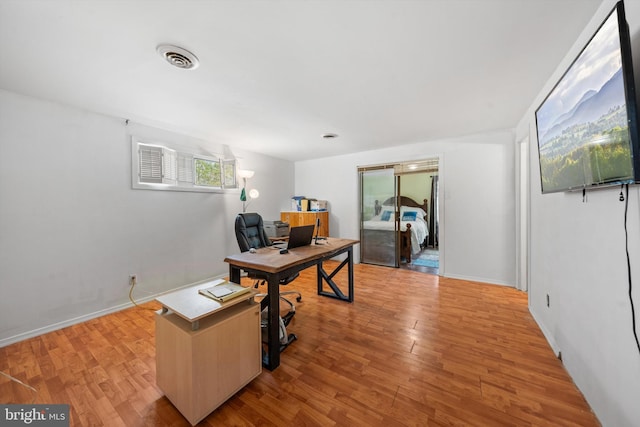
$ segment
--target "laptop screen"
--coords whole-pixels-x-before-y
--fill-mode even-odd
[[[316,225],[305,225],[303,226],[291,227],[288,242],[287,249],[310,245],[313,237],[313,232]]]

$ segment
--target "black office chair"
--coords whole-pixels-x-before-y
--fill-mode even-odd
[[[239,247],[242,252],[246,252],[253,248],[257,249],[262,247],[273,246],[265,231],[262,217],[256,213],[242,213],[237,215],[235,222],[235,232]],[[283,316],[281,315],[286,327],[295,313],[295,305],[284,296],[287,295],[296,295],[296,301],[300,302],[302,297],[299,291],[291,290],[290,291],[280,292],[280,299],[287,303],[290,308],[289,312]],[[255,281],[254,287],[258,287],[266,282],[266,275],[258,274],[248,271],[247,276]],[[294,275],[281,279],[280,284],[282,286],[288,285],[300,275],[296,272]]]

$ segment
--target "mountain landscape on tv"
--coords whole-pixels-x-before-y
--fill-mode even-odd
[[[632,149],[630,137],[625,74],[623,70],[623,55],[617,8],[606,20],[536,112],[536,120],[542,189],[543,193],[585,188],[595,185],[630,182],[634,176]]]
[[[539,142],[541,153],[547,153],[553,147],[553,155],[564,155],[579,146],[592,142],[591,137],[597,137],[599,133],[616,127],[627,127],[627,122],[624,91],[624,83],[620,67],[609,80],[598,90],[588,90],[573,108],[551,121],[549,129],[540,129]]]
[[[552,120],[548,129],[540,129],[539,142],[540,163],[543,189],[547,192],[590,186],[594,184],[630,179],[633,174],[622,69],[620,69],[598,90],[587,90],[574,107]]]

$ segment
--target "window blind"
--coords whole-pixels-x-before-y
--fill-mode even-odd
[[[139,155],[139,181],[147,183],[162,183],[162,148],[153,146],[144,145],[140,144],[138,149]]]
[[[163,176],[162,183],[167,184],[175,185],[177,182],[177,155],[176,151],[165,148],[162,149],[163,169]]]
[[[175,184],[177,179],[176,151],[162,147],[139,144],[139,182],[152,183]]]
[[[178,170],[177,178],[178,182],[184,183],[188,183],[193,184],[194,181],[193,176],[194,176],[193,169],[193,163],[194,159],[193,156],[185,153],[178,153],[177,158],[177,172]]]

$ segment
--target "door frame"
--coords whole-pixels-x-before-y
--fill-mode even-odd
[[[516,171],[516,228],[515,232],[516,238],[516,289],[526,292],[528,292],[530,280],[529,262],[530,246],[530,142],[528,136],[516,143],[515,157]]]
[[[438,154],[426,155],[420,160],[411,160],[391,162],[382,164],[361,166],[357,166],[358,186],[358,215],[359,233],[361,236],[362,230],[362,186],[360,170],[368,168],[381,168],[399,166],[405,164],[433,159],[438,159],[438,192],[437,196],[438,200],[437,212],[434,212],[431,206],[429,208],[437,215],[438,227],[438,235],[439,269],[438,276],[445,276],[446,256],[446,232],[445,208],[446,192],[445,167],[444,155],[441,153]],[[399,246],[396,240],[396,251],[399,251]],[[399,253],[395,258],[399,261]],[[399,182],[397,189],[399,192]]]

